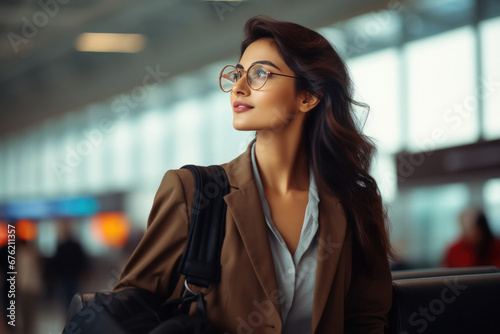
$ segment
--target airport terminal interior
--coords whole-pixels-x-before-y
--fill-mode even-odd
[[[17,286],[21,294],[34,301],[19,314],[19,333],[61,333],[70,298],[76,291],[105,291],[113,288],[124,265],[144,233],[154,197],[165,171],[189,164],[210,165],[228,162],[243,152],[256,133],[234,130],[229,96],[219,89],[218,74],[226,64],[237,65],[244,24],[250,17],[261,14],[311,27],[326,37],[344,59],[352,77],[357,99],[371,108],[356,108],[357,122],[378,147],[372,170],[389,213],[391,242],[399,258],[391,264],[398,269],[436,268],[446,266],[447,249],[462,236],[463,220],[474,210],[483,211],[493,235],[500,238],[500,2],[496,0],[311,0],[183,1],[56,0],[48,1],[0,1],[0,246],[7,246],[12,225],[16,228]],[[120,34],[103,42],[92,38],[95,33]]]

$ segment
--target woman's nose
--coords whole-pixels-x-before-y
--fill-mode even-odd
[[[232,89],[232,92],[236,95],[248,95],[250,92],[250,88],[247,83],[246,76],[248,74],[244,73],[241,77],[234,85]]]

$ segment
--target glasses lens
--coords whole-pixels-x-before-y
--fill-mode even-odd
[[[239,80],[240,76],[240,74],[236,67],[232,66],[226,66],[222,71],[220,75],[220,85],[221,89],[225,92],[230,92],[233,87],[235,83]]]
[[[263,87],[267,80],[269,72],[261,65],[253,65],[249,70],[247,74],[248,76],[248,81],[249,85],[252,89],[257,90]]]

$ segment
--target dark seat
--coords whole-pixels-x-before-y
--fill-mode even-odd
[[[429,334],[440,333],[498,333],[500,328],[498,318],[500,311],[500,273],[479,274],[418,278],[393,280],[393,305],[391,310],[389,334],[400,334],[423,333]]]
[[[473,267],[451,268],[435,268],[427,269],[405,270],[392,271],[392,279],[396,280],[413,278],[436,277],[444,276],[463,275],[477,274],[490,273],[495,273],[500,272],[500,269],[494,266],[481,266],[479,267]]]
[[[500,314],[500,269],[493,266],[483,267],[432,269],[397,271],[392,272],[393,282],[393,305],[391,310],[389,334],[397,334],[424,333],[428,334],[439,333],[498,333],[500,327],[494,315]],[[73,298],[68,311],[67,317],[68,321],[87,304],[94,299],[95,293],[77,293]]]
[[[69,320],[73,318],[74,315],[83,309],[87,304],[93,300],[95,296],[95,292],[83,293],[77,292],[73,297],[69,306],[66,319],[66,324],[67,324]]]

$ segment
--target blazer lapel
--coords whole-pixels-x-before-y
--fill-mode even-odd
[[[336,272],[346,233],[346,220],[342,206],[336,197],[320,192],[319,195],[320,199],[319,206],[319,240],[316,278],[313,302],[312,325],[312,333],[315,332],[320,320],[327,301]]]
[[[251,163],[251,142],[246,151],[241,155],[224,166],[226,171],[231,188],[231,192],[224,197],[228,207],[228,211],[232,214],[235,224],[239,231],[249,257],[259,281],[269,300],[273,301],[273,295],[278,291],[272,255],[268,237],[267,227],[261,205],[257,187],[254,181]],[[277,313],[281,316],[281,311],[279,305],[275,304]]]
[[[272,294],[278,289],[268,236],[267,227],[261,205],[257,187],[254,181],[251,163],[251,142],[246,151],[234,160],[223,166],[226,171],[232,192],[224,197],[238,229],[256,274],[268,298],[273,301]],[[319,240],[316,278],[313,302],[312,325],[312,332],[314,333],[318,325],[325,307],[336,272],[346,233],[346,220],[342,206],[338,199],[319,190]],[[281,317],[280,305],[274,304],[278,313]]]

